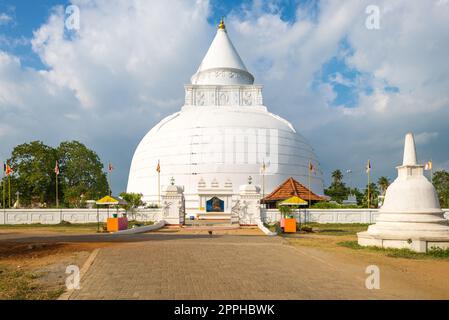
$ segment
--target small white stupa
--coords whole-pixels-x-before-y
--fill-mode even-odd
[[[366,232],[358,233],[358,243],[363,246],[374,246],[390,248],[407,248],[419,252],[425,252],[434,247],[449,248],[449,225],[440,206],[435,188],[424,175],[424,165],[417,165],[417,159],[414,138],[412,133],[408,133],[405,138],[403,165],[397,167],[398,177],[389,187],[386,192],[384,203],[380,210],[375,224],[370,226]]]

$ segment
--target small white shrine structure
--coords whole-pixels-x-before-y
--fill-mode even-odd
[[[398,177],[387,189],[383,206],[381,208],[375,224],[370,226],[366,232],[358,233],[358,243],[363,246],[374,246],[390,248],[407,248],[417,252],[426,252],[432,248],[449,248],[449,228],[448,221],[444,217],[444,213],[441,209],[435,188],[424,175],[424,165],[417,164],[416,152],[414,138],[412,133],[408,133],[405,138],[403,164],[397,167]]]

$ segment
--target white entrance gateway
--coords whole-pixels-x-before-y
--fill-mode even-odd
[[[175,178],[177,185],[183,186],[187,213],[194,213],[207,206],[207,202],[215,196],[225,203],[227,213],[232,206],[231,199],[235,202],[239,193],[239,187],[246,184],[249,176],[253,176],[253,184],[259,185],[261,189],[272,190],[290,176],[307,185],[309,160],[317,169],[311,178],[311,190],[318,195],[323,195],[323,179],[315,153],[306,141],[287,120],[269,112],[263,103],[262,86],[254,84],[254,77],[247,69],[228,36],[224,23],[222,22],[212,43],[198,70],[191,78],[191,83],[185,86],[185,104],[180,111],[165,118],[149,131],[137,147],[131,165],[127,189],[128,192],[142,193],[144,202],[157,204],[159,195],[158,174],[155,170],[159,160],[161,171],[160,176],[162,191],[169,184],[171,177]],[[264,180],[261,174],[261,166],[265,167]]]

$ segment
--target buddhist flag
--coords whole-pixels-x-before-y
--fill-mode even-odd
[[[366,173],[370,173],[371,169],[371,164],[369,159],[368,162],[366,166]]]
[[[159,174],[161,172],[160,163],[159,159],[158,162],[156,170]]]
[[[313,165],[311,161],[309,161],[309,172],[314,173],[315,173],[315,166]]]
[[[109,172],[111,172],[115,169],[111,163],[110,164],[109,162],[108,167]]]
[[[6,175],[7,176],[11,175],[13,173],[13,169],[6,163],[4,165],[4,171]]]
[[[432,170],[433,164],[432,165],[432,160],[428,161],[425,165],[424,170]]]
[[[58,175],[60,174],[59,166],[57,160],[56,163],[54,170],[55,174]]]

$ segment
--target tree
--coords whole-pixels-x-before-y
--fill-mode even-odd
[[[144,204],[142,200],[142,194],[132,193],[128,193],[124,192],[120,194],[120,197],[126,201],[127,203],[128,204],[123,206],[126,211],[131,211],[131,212],[133,216],[133,220],[135,220],[135,215],[134,217],[135,209],[136,208],[143,205]]]
[[[56,198],[55,191],[56,184],[55,179],[54,169],[57,157],[55,149],[44,144],[40,141],[33,141],[33,142],[22,144],[17,146],[13,149],[11,158],[8,162],[15,172],[11,176],[11,198],[18,190],[20,194],[21,203],[27,205],[38,202],[43,203],[55,203]]]
[[[291,216],[292,208],[290,206],[286,205],[278,205],[279,212],[280,212],[283,218],[287,218],[290,214]]]
[[[58,159],[60,168],[60,183],[62,187],[62,197],[65,205],[76,207],[82,206],[84,200],[93,199],[97,199],[102,196],[107,194],[108,190],[108,184],[106,175],[103,171],[103,166],[98,155],[93,151],[89,149],[83,144],[77,141],[61,142],[57,150]]]
[[[442,171],[438,171],[434,172],[433,177],[433,184],[437,192],[440,203],[440,206],[444,208],[448,208],[449,206],[449,172],[448,172],[444,170],[440,170]]]
[[[390,181],[389,181],[388,177],[383,176],[378,179],[377,184],[380,190],[381,195],[384,196],[385,196],[386,191],[389,185],[390,185]]]
[[[333,179],[333,183],[338,184],[336,183],[341,183],[343,179],[343,175],[341,171],[342,170],[336,169],[338,170],[333,171],[331,175],[332,179]]]
[[[324,192],[327,195],[331,197],[331,199],[339,203],[340,203],[344,202],[342,201],[348,198],[350,191],[350,189],[346,187],[345,183],[343,181],[343,175],[341,171],[342,170],[337,170],[333,171],[331,176],[332,178],[332,182],[329,188],[325,189]]]
[[[377,208],[378,206],[378,201],[379,191],[376,184],[374,183],[370,183],[369,193],[370,203],[370,208]],[[365,191],[363,197],[363,205],[364,207],[368,207],[368,185],[366,185]]]

